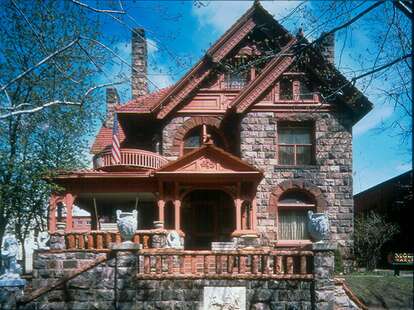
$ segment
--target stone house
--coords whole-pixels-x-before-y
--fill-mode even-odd
[[[50,281],[64,281],[69,289],[56,295],[55,302],[61,306],[69,301],[73,303],[95,299],[111,305],[118,302],[140,309],[165,308],[190,309],[207,304],[206,287],[243,287],[247,290],[246,305],[254,309],[330,309],[334,306],[333,263],[333,248],[338,248],[347,266],[352,264],[353,224],[352,164],[352,126],[371,110],[372,104],[334,66],[334,35],[323,35],[317,44],[309,44],[300,33],[292,35],[256,2],[175,85],[149,93],[146,76],[147,68],[145,32],[136,28],[132,36],[132,100],[121,104],[115,87],[107,89],[107,117],[92,146],[94,169],[65,172],[52,179],[64,189],[50,198],[49,229],[51,236],[51,250],[36,253],[33,287],[53,287]],[[126,254],[114,264],[107,262],[114,257],[110,247],[122,241],[116,226],[116,209],[138,212],[138,226],[132,241],[143,246],[143,250]],[[330,235],[317,244],[308,231],[308,211],[327,214],[330,225]],[[82,232],[73,230],[72,209],[74,204],[91,213],[91,228]],[[135,280],[121,286],[129,292],[122,298],[119,291],[111,286],[114,268],[120,268],[119,281],[134,273]],[[172,229],[180,235],[183,249],[166,249],[168,234]],[[44,291],[35,290],[25,301],[44,298],[53,301]],[[66,208],[65,223],[58,222],[57,208]],[[159,288],[180,293],[178,297],[164,295]],[[64,278],[68,271],[75,272],[79,280]],[[119,141],[119,149],[114,143],[114,135]]]

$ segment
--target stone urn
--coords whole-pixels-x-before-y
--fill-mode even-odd
[[[317,242],[321,242],[324,240],[329,239],[330,228],[328,216],[324,213],[315,213],[312,211],[308,211],[308,225],[307,225],[309,233],[313,240]]]
[[[131,239],[132,239],[136,231],[137,227],[137,211],[135,210],[132,212],[122,212],[121,210],[117,210],[116,212],[117,216],[117,223],[120,234],[124,243],[132,243]]]

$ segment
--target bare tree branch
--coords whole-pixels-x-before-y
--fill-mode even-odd
[[[91,87],[85,92],[80,101],[55,100],[50,102],[45,103],[29,109],[19,110],[24,107],[34,106],[30,103],[22,103],[14,107],[7,109],[12,111],[5,114],[0,115],[0,119],[5,119],[14,116],[24,114],[29,114],[37,112],[42,110],[46,108],[58,105],[65,106],[81,106],[89,95],[96,90],[102,88],[125,83],[128,80],[124,80],[115,82],[102,84]]]
[[[76,39],[70,42],[70,43],[63,47],[55,51],[43,59],[39,62],[8,82],[0,88],[0,92],[2,92],[9,86],[15,82],[31,72],[54,57],[60,54],[68,49],[77,43],[80,39],[81,38],[76,38]]]
[[[88,5],[82,2],[75,0],[69,0],[73,3],[80,6],[88,9],[95,12],[100,13],[120,14],[124,14],[127,13],[123,10],[117,10],[99,9],[95,8]]]

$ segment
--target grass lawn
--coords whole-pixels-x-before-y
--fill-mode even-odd
[[[402,276],[396,277],[388,272],[382,272],[378,273],[356,273],[345,276],[346,282],[355,294],[371,309],[413,309],[413,280],[412,273],[408,274],[401,272]]]

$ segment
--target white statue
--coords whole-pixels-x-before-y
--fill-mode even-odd
[[[17,259],[16,257],[18,253],[19,249],[18,243],[15,237],[11,235],[6,235],[4,239],[3,248],[1,252],[2,260],[2,270],[3,274],[0,277],[0,279],[20,279],[20,275],[22,271],[20,264],[17,263]]]
[[[131,243],[132,243],[131,240],[133,237],[137,228],[137,209],[132,212],[122,212],[121,210],[117,210],[116,212],[117,216],[117,223],[119,231],[124,242]]]
[[[47,244],[48,240],[49,242],[50,237],[49,233],[46,231],[40,231],[37,237],[37,248],[41,250],[45,250],[49,249],[49,246]]]
[[[313,213],[315,212],[309,210],[308,213],[308,230],[312,238],[317,242],[322,242],[322,240],[327,239],[329,238],[330,228],[328,216],[324,213]]]
[[[167,235],[167,248],[182,249],[183,247],[183,245],[181,243],[181,239],[179,235],[176,231],[169,231]]]

